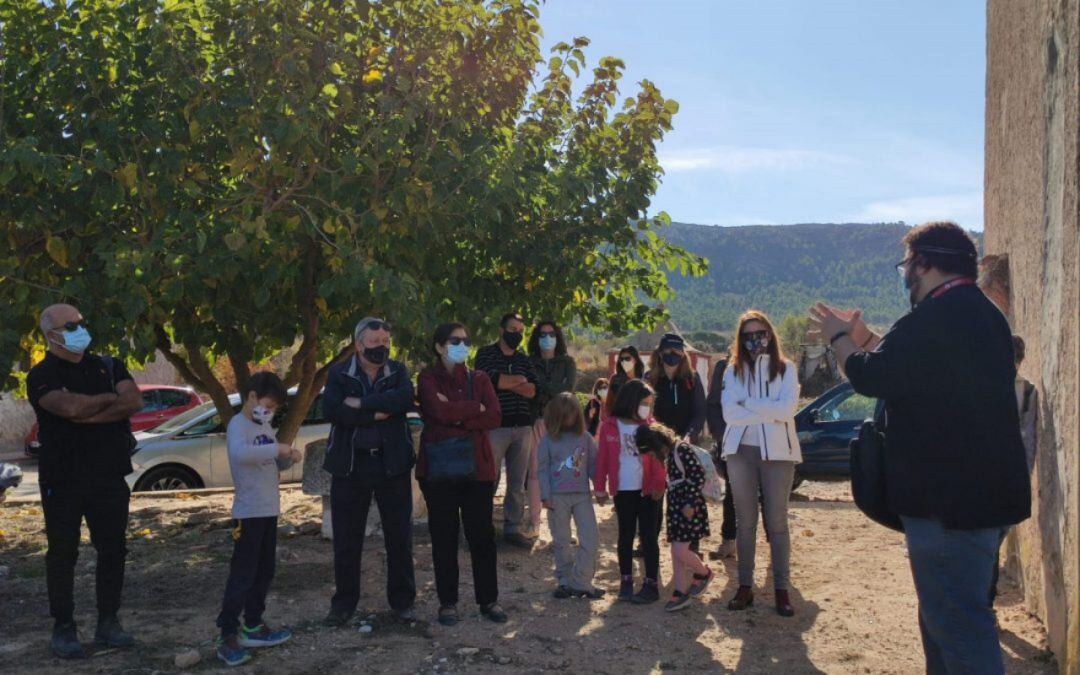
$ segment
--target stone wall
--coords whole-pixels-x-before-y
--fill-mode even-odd
[[[1039,450],[1033,481],[1033,517],[1017,528],[1013,543],[1017,552],[1012,569],[1023,583],[1027,607],[1044,621],[1062,673],[1080,673],[1080,604],[1078,513],[1080,505],[1080,305],[1078,299],[1080,260],[1080,206],[1077,199],[1080,168],[1077,134],[1080,123],[1080,0],[988,0],[985,211],[986,253],[1007,255],[1008,275],[1007,296],[1000,301],[1016,332],[1027,341],[1027,357],[1021,371],[1040,391]]]

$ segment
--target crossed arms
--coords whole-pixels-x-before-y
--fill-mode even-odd
[[[122,380],[116,384],[116,391],[99,394],[81,394],[59,389],[48,392],[39,399],[39,406],[56,416],[82,424],[100,424],[126,420],[143,408],[142,396],[135,382],[131,380]]]

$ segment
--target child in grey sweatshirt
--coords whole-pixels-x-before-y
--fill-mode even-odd
[[[234,548],[221,611],[216,622],[222,631],[217,646],[217,657],[229,666],[241,665],[252,658],[246,648],[269,647],[288,641],[291,637],[290,631],[269,629],[262,619],[266,597],[275,572],[277,520],[280,513],[279,490],[279,473],[301,459],[299,452],[287,445],[278,443],[271,422],[278,407],[286,402],[287,392],[280,378],[268,371],[251,375],[242,393],[243,409],[231,419],[227,429],[226,441],[231,473],[235,488],[232,516],[236,524],[233,532]]]
[[[540,442],[538,449],[538,475],[543,506],[548,512],[548,521],[554,543],[556,579],[558,586],[554,594],[556,598],[583,597],[596,600],[604,594],[593,586],[598,545],[598,529],[593,506],[590,482],[595,474],[597,447],[594,438],[586,433],[582,409],[574,393],[565,392],[555,396],[546,407],[544,417],[547,434]],[[571,545],[571,518],[577,530],[578,544],[575,550]]]

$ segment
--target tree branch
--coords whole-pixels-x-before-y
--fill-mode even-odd
[[[206,392],[207,388],[201,378],[197,376],[189,366],[186,360],[174,351],[171,341],[163,326],[155,324],[154,331],[156,338],[156,347],[170,364],[175,368],[182,378],[197,389]]]

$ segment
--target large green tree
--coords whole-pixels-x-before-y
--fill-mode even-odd
[[[209,394],[227,419],[232,413],[214,363],[224,358],[242,384],[251,366],[287,349],[293,354],[286,379],[300,391],[280,434],[290,439],[335,358],[345,353],[352,324],[365,313],[391,318],[400,348],[416,354],[434,323],[456,317],[488,336],[500,311],[511,308],[620,333],[656,320],[668,291],[665,270],[700,273],[705,263],[655,236],[667,216],[647,214],[661,171],[655,152],[678,107],[645,80],[625,99],[618,93],[623,62],[603,57],[587,76],[584,38],[557,45],[546,59],[541,54],[537,0],[69,0],[0,0],[0,239],[0,360],[24,361],[40,306],[63,298],[80,306],[101,342],[140,362],[159,349],[189,382]]]

